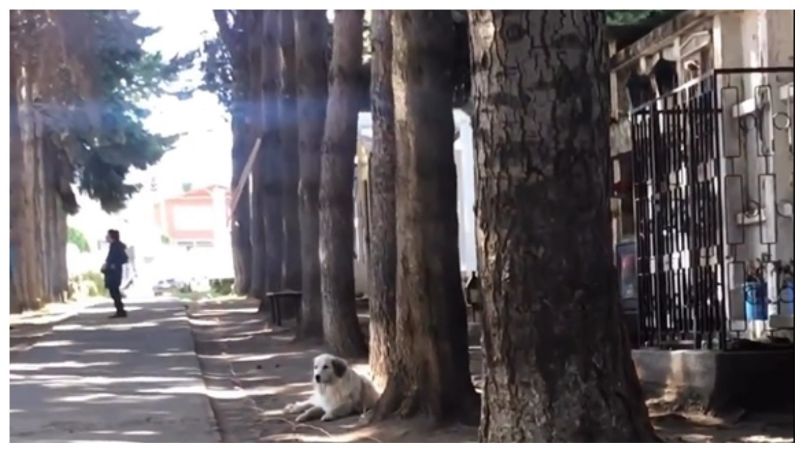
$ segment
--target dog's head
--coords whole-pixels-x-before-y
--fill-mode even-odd
[[[327,354],[321,354],[314,359],[314,366],[313,377],[315,382],[321,384],[329,384],[342,377],[346,372],[348,365],[346,361],[340,358]]]

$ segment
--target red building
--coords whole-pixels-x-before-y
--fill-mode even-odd
[[[228,240],[227,207],[232,199],[227,187],[216,185],[206,187],[190,190],[180,195],[167,198],[154,205],[154,211],[155,221],[162,232],[163,240],[173,244],[192,246],[214,246],[217,239]]]

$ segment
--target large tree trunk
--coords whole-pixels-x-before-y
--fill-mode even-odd
[[[281,11],[279,29],[282,61],[281,70],[281,86],[282,100],[280,105],[282,162],[284,241],[284,263],[283,288],[301,291],[302,281],[299,206],[299,169],[296,79],[296,66],[293,11]]]
[[[476,424],[480,400],[470,380],[466,309],[463,299],[459,267],[457,204],[457,177],[453,154],[454,123],[451,105],[452,97],[451,70],[453,53],[452,42],[453,25],[449,11],[395,11],[392,18],[394,52],[393,59],[394,110],[396,129],[396,190],[397,284],[396,349],[394,371],[377,406],[375,415],[381,418],[396,413],[405,416],[421,413],[441,422],[457,421]]]
[[[79,45],[66,34],[65,17],[80,20],[88,18],[84,13],[59,13],[51,11],[16,11],[11,14],[11,144],[10,148],[11,180],[11,216],[10,220],[11,270],[11,312],[38,308],[49,302],[63,301],[67,286],[66,251],[66,212],[77,208],[69,182],[72,178],[72,168],[67,159],[67,151],[60,145],[64,125],[56,119],[62,118],[76,93],[86,95],[85,88],[93,82],[82,70],[86,57]]]
[[[324,335],[327,342],[339,355],[352,357],[364,355],[367,351],[366,344],[358,324],[355,301],[354,272],[354,185],[359,85],[362,50],[362,29],[363,11],[336,11],[333,28],[333,53],[330,70],[331,80],[321,157],[320,230],[321,285]]]
[[[474,69],[475,143],[477,168],[479,249],[483,290],[483,346],[486,372],[480,437],[482,441],[619,442],[646,441],[655,439],[630,356],[616,297],[609,212],[609,88],[603,12],[588,11],[472,11],[471,24]]]
[[[11,193],[17,192],[19,197],[12,195],[12,209],[19,208],[19,218],[12,214],[11,237],[20,247],[15,250],[15,272],[20,271],[19,279],[25,287],[22,291],[25,298],[20,300],[19,310],[36,309],[48,302],[50,293],[46,269],[45,249],[46,239],[43,234],[43,201],[45,193],[43,182],[43,133],[41,113],[37,112],[37,106],[47,105],[50,100],[47,90],[48,66],[51,53],[56,44],[52,39],[54,29],[43,20],[41,11],[26,11],[18,14],[17,19],[37,23],[33,26],[39,28],[35,37],[28,35],[20,38],[20,72],[11,76],[18,81],[15,89],[17,130],[12,129],[13,133],[20,132],[17,136],[12,135],[12,162],[16,165],[11,173]],[[19,149],[14,153],[15,142]]]
[[[231,231],[232,247],[235,271],[235,292],[242,295],[249,293],[251,280],[250,269],[251,258],[250,237],[250,224],[249,191],[245,190],[233,208],[231,223]],[[248,134],[243,111],[234,110],[232,114],[232,133],[233,137],[232,158],[232,172],[231,187],[232,193],[237,188],[240,177],[244,169],[251,148],[254,144],[248,142],[251,134]]]
[[[302,277],[302,298],[297,327],[297,338],[319,338],[323,336],[320,273],[320,263],[318,255],[319,235],[319,195],[321,171],[321,145],[326,114],[327,84],[326,53],[326,35],[327,23],[324,11],[295,11],[295,42],[297,86],[299,177],[299,217]]]
[[[369,159],[369,244],[368,283],[370,322],[369,361],[372,374],[378,387],[384,387],[391,372],[396,310],[396,226],[395,185],[396,147],[394,129],[392,77],[392,67],[391,63],[393,51],[391,27],[391,11],[374,10],[372,14],[371,22],[372,44],[371,92],[372,124],[373,128],[372,149]]]
[[[55,216],[55,232],[54,241],[56,270],[55,271],[55,288],[64,301],[69,292],[69,277],[67,265],[67,257],[66,253],[67,247],[67,233],[68,229],[67,222],[67,215],[65,211],[62,207],[61,199],[57,199],[58,207]]]
[[[242,11],[234,16],[234,24],[229,25],[226,11],[216,9],[213,14],[219,29],[219,35],[231,56],[233,82],[232,105],[231,111],[233,144],[232,145],[232,168],[231,189],[234,194],[254,143],[255,137],[250,132],[247,121],[249,113],[255,106],[249,103],[249,58],[244,30],[246,26],[247,13]],[[245,191],[236,204],[231,207],[230,227],[235,280],[234,289],[236,293],[243,295],[250,291],[251,276],[250,271],[252,250],[250,243],[250,191]]]
[[[12,313],[20,312],[28,308],[32,297],[31,289],[30,256],[26,254],[33,246],[32,223],[28,221],[30,214],[28,206],[30,203],[28,186],[31,181],[25,177],[27,160],[23,138],[23,128],[28,116],[19,108],[26,101],[18,97],[24,95],[27,82],[25,67],[26,50],[20,34],[25,13],[13,10],[10,14],[11,29],[10,58],[10,117],[11,121],[10,136],[10,166],[13,170],[9,172],[10,180],[10,251],[10,309]]]
[[[35,260],[37,264],[37,279],[40,285],[40,295],[36,300],[36,308],[42,307],[50,301],[50,287],[49,268],[47,264],[47,249],[48,239],[45,231],[47,219],[45,168],[46,162],[45,151],[46,141],[44,119],[41,111],[38,107],[43,103],[51,101],[47,92],[46,70],[50,68],[46,62],[50,61],[46,52],[42,52],[41,61],[37,64],[36,81],[33,86],[34,111],[32,115],[33,125],[33,132],[30,150],[33,154],[33,201],[32,205],[34,221],[34,234],[36,246],[35,251]]]
[[[252,168],[248,189],[250,194],[250,242],[251,246],[250,275],[250,285],[249,296],[260,300],[265,296],[266,253],[261,251],[266,249],[265,233],[264,194],[262,189],[264,182],[265,165],[261,164],[265,159],[263,153],[264,147]],[[259,11],[243,12],[248,15],[246,34],[247,43],[249,80],[247,103],[250,107],[248,116],[250,135],[254,139],[261,136],[264,124],[262,112],[260,107],[262,98],[262,17],[265,12]]]
[[[282,285],[283,241],[282,178],[281,174],[282,158],[280,143],[279,124],[280,53],[278,37],[279,11],[263,11],[262,16],[262,95],[263,137],[261,153],[261,160],[263,167],[263,193],[264,199],[263,210],[265,225],[265,289],[270,292],[281,291]]]
[[[266,253],[262,251],[266,249],[265,234],[264,195],[262,190],[263,182],[263,165],[256,161],[250,181],[250,223],[251,260],[249,269],[250,275],[250,282],[249,297],[260,300],[264,297],[266,292],[265,283],[266,268],[265,265]]]
[[[58,190],[58,157],[62,150],[57,144],[58,132],[50,127],[45,125],[44,129],[42,163],[44,192],[43,193],[43,241],[44,255],[43,265],[46,271],[46,292],[48,296],[47,302],[65,302],[65,288],[62,282],[62,267],[66,266],[66,237],[62,238],[60,233],[62,224],[66,222],[66,216]]]

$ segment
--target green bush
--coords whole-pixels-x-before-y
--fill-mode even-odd
[[[94,295],[102,295],[105,290],[105,283],[103,275],[97,272],[91,272],[87,274],[87,280],[92,282],[95,291]]]
[[[234,278],[224,278],[222,279],[211,279],[210,283],[213,294],[219,296],[232,294],[232,290],[234,283]]]
[[[80,252],[85,253],[90,251],[90,247],[85,235],[79,230],[69,226],[68,231],[68,243],[74,244],[78,248]]]
[[[103,294],[105,290],[105,284],[103,275],[98,272],[87,272],[73,278],[73,279],[78,287],[87,287],[86,295],[91,296],[98,296]],[[82,293],[79,289],[77,292]]]

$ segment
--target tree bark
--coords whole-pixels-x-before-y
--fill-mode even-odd
[[[280,142],[279,111],[280,89],[280,53],[278,37],[279,11],[262,11],[262,101],[263,135],[261,154],[261,160],[263,167],[263,210],[265,225],[265,289],[270,292],[280,291],[282,287],[282,272],[284,241],[283,224],[281,166],[282,158]]]
[[[333,54],[330,69],[330,86],[324,135],[321,154],[320,225],[319,251],[321,262],[321,284],[324,336],[328,344],[339,355],[349,357],[366,355],[366,344],[358,324],[355,301],[354,272],[354,185],[358,105],[359,76],[362,54],[362,28],[363,10],[355,11],[336,11],[333,27]]]
[[[403,416],[423,414],[438,422],[458,421],[476,425],[480,399],[470,380],[466,309],[463,299],[459,267],[457,204],[457,174],[454,162],[451,66],[453,55],[452,37],[453,25],[449,11],[395,11],[392,18],[393,40],[393,76],[396,147],[396,187],[405,188],[396,191],[396,234],[397,238],[396,295],[396,347],[394,372],[376,408],[375,417],[384,418],[396,413]]]
[[[326,40],[327,23],[324,11],[295,11],[295,59],[297,83],[298,144],[299,164],[299,208],[302,281],[302,298],[297,327],[297,338],[321,338],[323,334],[321,296],[320,263],[318,254],[319,238],[319,195],[321,172],[321,146],[325,122],[327,97]]]
[[[66,215],[58,189],[58,157],[62,150],[57,144],[58,131],[44,124],[42,141],[43,145],[42,154],[43,190],[42,194],[43,200],[42,234],[43,238],[43,265],[46,277],[45,286],[45,291],[47,295],[47,302],[65,302],[64,292],[66,288],[62,281],[62,268],[66,266],[66,237],[61,235],[62,224],[66,226]]]
[[[279,29],[282,61],[281,70],[281,90],[282,96],[280,117],[282,126],[280,131],[283,163],[282,180],[283,184],[284,262],[283,287],[292,290],[301,290],[302,284],[299,202],[299,168],[296,84],[294,24],[293,11],[281,11]]]
[[[384,387],[391,372],[396,310],[396,236],[395,171],[396,148],[394,128],[393,95],[391,75],[393,50],[391,27],[391,11],[373,10],[371,21],[372,44],[371,77],[371,100],[373,133],[372,142],[372,151],[369,158],[369,247],[368,280],[370,321],[369,362],[374,381],[380,388]]]
[[[477,166],[479,257],[483,296],[483,342],[485,373],[480,439],[491,442],[626,442],[655,440],[632,363],[617,300],[611,241],[609,202],[609,86],[603,11],[472,11],[471,36],[473,55],[474,134]]]
[[[26,103],[24,97],[27,84],[27,71],[24,70],[26,62],[26,49],[21,36],[25,12],[10,11],[11,28],[10,57],[10,117],[11,121],[10,136],[10,166],[13,170],[9,172],[10,182],[10,267],[10,309],[12,313],[20,312],[28,308],[32,295],[30,264],[31,258],[27,253],[33,246],[32,223],[29,219],[30,190],[27,188],[31,181],[26,176],[28,162],[23,139],[23,128],[27,118],[24,111],[19,108]]]
[[[42,11],[14,11],[11,15],[10,107],[11,125],[10,161],[12,168],[10,182],[11,192],[10,221],[11,273],[10,308],[12,312],[38,308],[49,302],[63,301],[67,286],[66,253],[66,214],[76,206],[65,206],[64,199],[75,201],[69,184],[73,170],[67,161],[67,150],[62,147],[62,133],[68,131],[60,120],[82,90],[92,84],[91,76],[80,70],[87,61],[78,61],[86,56],[65,33],[64,18],[86,19],[86,13]]]
[[[266,231],[264,206],[265,196],[263,190],[266,165],[262,164],[265,160],[263,152],[267,149],[263,147],[258,158],[251,170],[250,183],[246,188],[250,194],[250,235],[251,257],[249,269],[250,273],[250,297],[262,300],[266,291],[265,277],[266,273],[266,268],[265,264],[267,253],[260,251],[268,249],[265,238]],[[255,140],[263,134],[264,120],[260,106],[262,102],[263,62],[262,22],[264,11],[249,11],[240,14],[248,14],[246,34],[248,58],[248,77],[249,83],[247,100],[250,135]]]
[[[249,269],[250,275],[250,282],[249,297],[260,300],[265,296],[265,280],[266,270],[265,263],[266,253],[260,251],[266,249],[265,236],[266,228],[264,227],[265,217],[263,210],[264,206],[264,198],[262,190],[263,182],[262,170],[261,165],[257,161],[251,177],[249,190],[250,194],[250,240],[252,252]]]
[[[214,10],[213,14],[219,29],[219,35],[231,56],[233,81],[232,106],[231,111],[233,144],[232,145],[232,166],[231,191],[235,191],[253,145],[255,137],[250,134],[247,121],[251,105],[248,101],[249,89],[249,61],[247,48],[246,21],[248,12],[241,11],[234,15],[234,24],[230,26],[227,19],[227,13],[223,10]],[[250,204],[248,192],[244,192],[235,206],[231,206],[232,214],[230,227],[235,280],[234,291],[241,295],[247,294],[251,287],[251,276],[250,271],[252,250],[250,244]]]
[[[245,191],[233,208],[231,222],[231,235],[235,272],[235,292],[242,295],[249,292],[251,283],[250,266],[251,262],[250,233],[250,223],[249,192]],[[243,111],[236,109],[232,112],[232,134],[233,138],[232,151],[232,170],[231,189],[233,193],[236,189],[245,166],[251,146],[248,142],[251,134],[248,134]],[[244,103],[241,99],[237,103]]]
[[[19,52],[20,72],[11,76],[17,79],[17,85],[15,89],[17,130],[12,127],[12,143],[11,161],[17,165],[11,173],[11,193],[17,192],[19,196],[12,196],[12,208],[19,208],[19,218],[12,214],[10,237],[20,245],[15,254],[15,271],[20,271],[19,280],[26,288],[22,291],[25,297],[19,301],[19,310],[38,309],[50,300],[50,287],[45,258],[47,239],[43,231],[45,188],[43,181],[43,149],[44,143],[42,114],[36,110],[51,101],[48,85],[49,70],[54,58],[53,52],[58,44],[53,38],[54,27],[44,19],[45,11],[23,11],[15,17],[36,31],[28,29],[20,32]],[[14,152],[15,143],[19,151]]]
[[[55,215],[54,250],[55,248],[55,263],[56,267],[55,274],[55,291],[59,294],[61,301],[66,301],[69,290],[69,277],[67,265],[67,257],[66,253],[67,247],[67,214],[63,208],[61,199],[57,198],[57,209]]]

